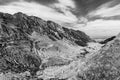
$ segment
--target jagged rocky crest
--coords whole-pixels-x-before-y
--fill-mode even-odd
[[[2,39],[0,39],[4,41],[5,39],[9,41],[10,39],[13,40],[19,39],[17,40],[23,39],[21,40],[29,38],[28,35],[31,35],[34,31],[42,35],[46,35],[47,36],[54,41],[58,40],[62,40],[64,38],[69,40],[79,45],[80,46],[85,46],[88,44],[86,43],[92,40],[84,33],[84,32],[76,30],[66,28],[59,25],[51,21],[45,21],[37,17],[33,16],[28,16],[20,12],[18,13],[17,13],[13,15],[12,15],[5,13],[0,13],[1,27],[1,35]]]
[[[53,41],[64,40],[64,39],[69,41],[79,46],[87,46],[87,42],[88,42],[92,41],[89,36],[87,36],[84,32],[76,30],[66,28],[59,25],[51,21],[45,21],[40,18],[33,16],[27,16],[27,15],[20,12],[13,15],[6,13],[0,13],[0,72],[4,72],[5,73],[11,71],[17,73],[26,72],[24,71],[28,71],[32,74],[30,75],[35,75],[36,73],[36,71],[38,71],[40,66],[42,62],[41,58],[39,57],[37,53],[34,49],[35,48],[37,48],[35,44],[36,44],[35,41],[38,41],[31,37],[34,33],[35,33],[40,36],[46,36],[51,40]]]
[[[106,44],[111,41],[115,39],[116,37],[117,36],[113,36],[109,38],[108,38],[103,41],[100,42],[100,44]]]

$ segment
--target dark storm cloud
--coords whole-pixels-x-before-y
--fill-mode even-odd
[[[99,6],[94,10],[92,10],[92,11],[88,13],[87,17],[88,19],[93,21],[98,19],[111,20],[120,20],[120,0],[114,0],[107,2]]]
[[[120,3],[120,0],[73,0],[74,4],[75,2],[76,8],[72,9],[71,8],[71,12],[77,16],[77,17],[81,16],[85,16],[92,11],[95,10],[100,6],[106,3],[111,2],[112,2],[110,6],[108,7],[112,7]],[[24,0],[22,1],[32,2],[36,2],[47,6],[50,5],[54,4],[55,3],[59,3],[59,1],[57,0]],[[0,4],[4,4],[14,1],[21,1],[19,0],[0,0]],[[61,13],[63,13],[61,10],[56,8],[57,11]]]
[[[82,15],[80,14],[85,15],[87,14],[93,10],[94,10],[103,4],[108,3],[106,2],[114,1],[112,0],[74,0],[77,7],[76,12],[75,11],[76,15]]]

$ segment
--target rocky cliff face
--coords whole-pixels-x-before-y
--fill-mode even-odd
[[[75,53],[79,53],[79,47],[87,46],[87,43],[92,41],[86,34],[80,31],[78,31],[66,28],[59,25],[51,21],[45,21],[37,17],[33,16],[28,16],[22,13],[17,13],[13,15],[12,15],[5,13],[0,13],[0,71],[2,74],[5,73],[4,77],[6,76],[6,72],[9,75],[14,77],[12,74],[18,75],[17,74],[19,73],[23,73],[27,71],[29,72],[29,76],[35,77],[38,71],[42,70],[50,66],[61,66],[70,64],[70,61],[73,56],[71,56]],[[71,59],[65,59],[66,57]],[[64,59],[63,56],[66,56]],[[10,75],[9,73],[10,71],[11,73]],[[26,79],[28,80],[28,76]],[[62,55],[62,59],[61,57]],[[47,62],[46,60],[47,58]]]

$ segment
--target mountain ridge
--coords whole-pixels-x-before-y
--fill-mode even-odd
[[[13,15],[13,16],[9,14],[5,13],[4,15],[4,13],[0,13],[0,18],[3,19],[2,26],[6,27],[5,26],[6,22],[7,24],[9,23],[14,25],[14,27],[16,26],[17,31],[18,31],[27,35],[28,34],[32,34],[33,31],[35,31],[41,34],[47,34],[48,37],[55,41],[56,40],[60,40],[64,38],[69,39],[67,40],[73,41],[77,44],[81,46],[85,46],[87,45],[86,43],[90,41],[92,41],[89,36],[87,36],[84,32],[76,30],[69,29],[61,26],[51,21],[45,21],[40,18],[32,16],[27,16],[27,15],[20,12]],[[10,32],[6,30],[8,33],[9,34]],[[12,30],[14,29],[13,27]]]

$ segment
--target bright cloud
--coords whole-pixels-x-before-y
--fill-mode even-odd
[[[64,22],[69,23],[76,22],[77,20],[76,16],[74,15],[69,11],[67,11],[67,13],[65,15],[56,11],[55,9],[49,7],[39,4],[33,2],[29,2],[22,1],[18,2],[14,2],[10,3],[7,5],[1,5],[0,8],[0,12],[10,13],[13,14],[17,12],[22,12],[28,14],[28,15],[32,15],[37,16],[46,20],[51,20],[57,22],[62,22],[60,23]]]
[[[78,28],[81,30],[85,32],[92,37],[105,36],[112,36],[117,35],[120,31],[120,20],[104,20],[100,19],[98,20],[92,21],[87,23],[86,27],[84,27]]]
[[[90,13],[89,12],[89,16],[92,16],[90,17],[95,16],[107,17],[116,16],[120,15],[120,4],[117,5],[113,7],[109,7],[112,3],[113,2],[108,2],[110,3],[107,3],[103,5],[98,8],[96,8],[98,9],[94,11]]]

